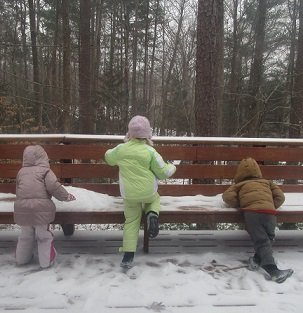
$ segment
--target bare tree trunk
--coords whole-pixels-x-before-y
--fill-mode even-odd
[[[61,2],[57,1],[55,4],[56,15],[55,18],[55,25],[53,42],[53,46],[51,52],[50,76],[50,95],[49,100],[52,105],[50,116],[51,128],[53,132],[58,132],[60,127],[59,122],[58,116],[60,111],[58,105],[61,101],[60,92],[60,84],[58,72],[58,61],[59,55],[58,51],[59,33],[59,19],[61,7]]]
[[[160,4],[160,0],[157,0],[156,9],[154,26],[153,39],[152,48],[151,61],[151,65],[149,77],[149,92],[147,104],[147,110],[148,114],[150,114],[152,103],[153,96],[154,92],[154,87],[153,89],[154,84],[153,79],[154,81],[154,75],[155,59],[156,43],[157,35],[158,19],[158,15]]]
[[[23,56],[24,66],[24,77],[25,81],[24,83],[24,87],[27,91],[28,85],[28,66],[27,62],[28,54],[28,50],[26,42],[27,41],[26,30],[26,5],[25,0],[21,3],[20,8],[21,6],[21,20],[20,24],[21,32]]]
[[[111,21],[110,40],[110,44],[108,72],[108,88],[112,95],[115,95],[114,94],[114,55],[115,49],[116,35],[117,21],[116,23],[117,17],[117,9],[115,5],[113,5],[113,11],[111,15]],[[115,100],[113,96],[109,98],[108,108],[106,111],[106,130],[111,132],[115,129],[110,129],[111,119],[112,121],[114,117],[115,105]]]
[[[69,22],[69,0],[62,0],[62,16],[63,38],[63,117],[62,115],[63,129],[64,133],[69,133],[71,130],[71,115],[70,117],[71,111],[71,70],[70,61],[71,63],[70,36],[71,32]]]
[[[233,2],[233,26],[232,41],[233,45],[232,48],[231,65],[231,69],[230,78],[228,83],[229,91],[228,89],[229,94],[228,99],[226,102],[226,107],[224,111],[224,129],[225,135],[230,136],[234,136],[239,128],[239,112],[238,108],[239,104],[239,88],[241,73],[241,59],[239,54],[240,50],[239,34],[238,25],[238,19],[239,1],[235,0]]]
[[[34,7],[33,2],[33,0],[28,0],[29,8],[30,29],[31,37],[32,54],[33,64],[33,86],[35,102],[36,106],[38,110],[38,121],[37,125],[39,133],[40,132],[42,132],[43,121],[42,119],[43,109],[43,105],[40,92],[40,82],[38,54],[37,43],[37,35],[36,16]]]
[[[28,82],[29,78],[28,71],[28,62],[27,64],[28,56],[27,38],[26,31],[26,17],[27,19],[26,5],[25,0],[24,0],[20,3],[21,17],[20,25],[21,33],[22,48],[23,58],[23,63],[24,79],[23,86],[24,90],[28,90]],[[28,102],[27,100],[23,100],[21,105],[19,104],[18,116],[20,128],[20,133],[24,133],[25,129],[23,125],[23,115],[25,110],[26,110]]]
[[[135,19],[133,29],[133,36],[132,55],[132,59],[133,61],[132,66],[132,70],[131,91],[131,99],[132,115],[141,114],[142,114],[141,109],[138,104],[137,93],[137,69],[138,49],[138,25],[137,27],[138,21],[138,0],[136,0],[135,3]]]
[[[80,0],[80,44],[79,67],[79,93],[80,131],[86,134],[95,134],[95,116],[93,106],[90,95],[91,91],[91,57],[90,38],[91,40],[90,31],[91,3],[91,0]]]
[[[255,37],[256,37],[255,44],[254,55],[250,74],[249,89],[249,93],[250,97],[248,100],[247,106],[249,119],[246,128],[246,135],[250,137],[258,137],[259,135],[262,119],[262,113],[263,109],[262,106],[261,93],[260,89],[262,81],[263,75],[263,58],[265,38],[265,26],[267,11],[267,0],[259,0],[257,11]]]
[[[291,129],[290,120],[290,115],[292,103],[294,89],[295,63],[296,43],[297,43],[296,39],[297,35],[297,26],[298,8],[298,4],[297,0],[293,0],[293,8],[291,8],[290,1],[288,0],[288,7],[289,13],[291,20],[291,24],[290,35],[291,39],[289,55],[289,60],[287,74],[287,88],[289,93],[287,97],[286,101],[290,109],[290,110],[287,110],[285,121],[289,126],[288,127],[287,132],[290,137],[290,127]]]
[[[124,30],[124,63],[122,67],[123,73],[123,88],[122,86],[124,96],[124,100],[122,104],[123,105],[121,113],[121,121],[122,119],[121,128],[121,132],[124,132],[129,119],[129,65],[129,36],[130,32],[129,17],[129,11],[126,5],[124,4],[123,8],[124,14],[124,19],[125,23]]]
[[[143,83],[143,97],[142,101],[144,106],[144,115],[147,111],[148,104],[147,106],[148,98],[148,61],[149,41],[149,30],[150,26],[149,19],[149,8],[150,4],[149,0],[147,0],[146,3],[146,8],[145,27],[145,34],[144,43],[145,41],[144,48],[144,64]]]
[[[174,42],[172,54],[169,62],[169,66],[168,69],[164,83],[162,93],[162,104],[161,125],[160,123],[161,131],[161,135],[164,135],[165,133],[168,129],[168,120],[169,116],[168,111],[168,98],[169,86],[171,81],[171,77],[174,65],[175,65],[176,59],[177,50],[180,40],[180,35],[182,28],[183,24],[184,14],[185,4],[186,0],[182,0],[179,10],[180,11],[178,19],[178,26],[176,34],[174,40]]]
[[[101,50],[101,34],[103,7],[103,5],[104,1],[102,0],[100,1],[96,1],[96,11],[95,32],[94,41],[96,46],[93,50],[92,64],[93,64],[92,68],[92,72],[93,76],[92,81],[93,92],[92,93],[94,101],[97,109],[99,104],[98,98],[97,91],[98,90],[102,92],[103,87],[104,86],[99,83],[100,73]],[[100,109],[99,111],[98,118],[102,121],[98,126],[98,130],[102,132],[106,131],[105,130],[104,127],[105,126],[103,122],[104,121],[104,117],[105,116],[99,115],[103,113]]]
[[[222,82],[223,68],[223,0],[211,1],[213,0],[199,0],[198,5],[197,36],[196,72],[195,103],[195,135],[202,136],[214,136],[218,135],[218,120],[219,116],[218,109],[222,99],[222,91],[223,86]]]
[[[302,55],[303,51],[303,0],[299,0],[299,30],[298,37],[297,58],[295,67],[294,88],[293,97],[292,99],[290,117],[290,123],[289,136],[292,138],[301,138],[303,134],[303,124],[302,126],[303,120],[303,61]]]

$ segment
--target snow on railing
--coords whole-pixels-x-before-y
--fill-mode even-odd
[[[299,138],[255,138],[233,137],[189,137],[155,136],[151,139],[156,143],[168,143],[198,144],[220,144],[235,145],[239,144],[246,145],[244,144],[263,145],[276,145],[303,146],[303,139]],[[87,142],[122,142],[125,135],[98,135],[76,134],[0,134],[0,141],[13,141],[11,140],[22,141],[36,140],[43,141],[72,142],[86,141]]]

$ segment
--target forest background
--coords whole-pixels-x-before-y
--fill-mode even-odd
[[[142,114],[150,118],[155,135],[184,136],[217,136],[302,138],[303,93],[303,0],[95,0],[0,0],[0,133],[73,133],[96,134],[124,134],[129,120],[134,114]]]

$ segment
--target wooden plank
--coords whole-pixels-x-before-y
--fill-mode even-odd
[[[264,166],[260,166],[262,173],[263,177],[267,179],[274,180],[282,179],[289,180],[301,180],[303,176],[303,166],[290,165],[284,166],[278,166],[280,165],[274,166]]]
[[[221,223],[240,223],[244,222],[243,215],[240,211],[219,211],[211,210],[213,211],[202,210],[198,210],[195,208],[188,207],[183,210],[167,211],[161,211],[159,217],[160,223],[204,223],[208,224]]]
[[[0,212],[0,224],[14,224],[13,213],[14,212]]]
[[[173,178],[190,179],[229,179],[233,179],[236,173],[237,165],[221,165],[199,164],[182,164],[177,166],[177,170],[173,177]],[[265,166],[261,165],[260,167],[264,178],[269,179],[295,179],[300,180],[303,176],[303,166],[290,165],[286,166],[272,165]]]
[[[120,194],[119,185],[116,183],[92,183],[72,183],[71,185],[75,187],[83,188],[92,191],[100,193],[107,194],[111,196],[120,196]],[[1,189],[1,185],[0,187]]]
[[[212,223],[210,224],[219,223],[243,223],[244,221],[242,212],[236,210],[234,211],[223,211],[225,210],[215,211],[199,210],[189,207],[183,210],[167,211],[160,211],[159,223]],[[87,212],[84,208],[82,212],[57,212],[54,223],[59,224],[120,224],[124,223],[124,216],[122,211],[95,211]],[[280,210],[277,216],[278,223],[285,222],[290,223],[303,222],[303,211],[284,211]],[[0,212],[0,224],[14,224],[13,217],[13,212]]]
[[[45,145],[44,147],[50,159],[56,160],[65,159],[89,160],[103,160],[105,152],[111,148],[115,146],[111,144],[105,145],[87,144],[75,145],[71,144],[69,145]]]
[[[24,144],[0,144],[0,158],[3,159],[17,159],[21,161],[23,156],[24,147],[25,149],[26,145]]]
[[[244,158],[251,157],[259,161],[282,162],[301,162],[303,159],[303,149],[295,147],[253,147],[241,146],[233,147],[227,146],[217,147],[210,146],[206,147],[197,147],[197,153],[196,160],[223,161],[239,161]]]
[[[218,194],[222,193],[227,189],[229,185],[201,184],[184,184],[160,184],[158,191],[161,196],[193,196],[197,195],[214,196]],[[113,196],[120,196],[119,186],[118,183],[107,184],[101,183],[103,184],[95,183],[72,183],[71,186],[82,188],[101,193],[104,193]],[[301,189],[303,192],[303,185]],[[0,189],[1,191],[1,184]]]
[[[166,160],[175,160],[192,161],[196,161],[198,160],[197,155],[197,147],[189,146],[166,146],[162,145],[160,146],[155,146],[155,148],[160,155]]]
[[[3,193],[13,193],[13,195],[16,191],[16,186],[15,182],[11,182],[13,183],[0,183],[0,192]]]
[[[229,184],[222,185],[218,184],[166,184],[160,185],[158,191],[161,196],[194,196],[196,195],[213,196],[223,193],[229,186]],[[116,183],[84,183],[71,183],[71,186],[82,188],[96,192],[106,194],[113,196],[120,196],[119,185]],[[279,185],[281,189],[285,192],[291,193],[292,192],[303,193],[303,185],[294,184],[284,185]],[[15,183],[0,183],[0,193],[15,193],[16,186]],[[67,186],[70,184],[64,184]]]
[[[259,161],[284,162],[300,162],[303,158],[303,149],[295,147],[258,147],[236,146],[238,147],[222,146],[218,147],[214,146],[181,146],[161,145],[155,147],[160,154],[167,160],[202,161],[239,161],[244,158],[250,156]],[[48,154],[49,158],[54,160],[65,159],[76,159],[80,160],[84,159],[99,160],[104,158],[104,153],[109,149],[114,147],[114,144],[108,144],[102,143],[100,144],[54,144],[42,145]],[[22,160],[23,149],[28,145],[24,144],[0,144],[0,155],[1,159],[17,159]]]
[[[99,212],[95,211],[89,212],[83,210],[83,212],[57,212],[54,223],[57,224],[120,224],[124,223],[124,216],[123,211],[107,211]]]
[[[161,196],[193,196],[198,195],[211,196],[215,196],[224,192],[230,185],[230,184],[179,184],[160,184],[158,191]],[[107,194],[113,196],[120,196],[119,186],[118,183],[107,184],[103,183],[72,183],[71,186],[82,188],[101,193]],[[280,185],[278,184],[281,189],[285,192],[290,193],[294,192],[299,193],[303,193],[303,185],[293,184],[289,184]],[[11,185],[10,192],[14,193],[15,185]],[[0,184],[0,191],[2,190],[2,186]]]
[[[303,211],[297,211],[281,210],[277,216],[277,222],[279,223],[283,222],[288,223],[294,223],[303,222]],[[302,210],[303,208],[303,203],[302,205]]]
[[[54,165],[54,172],[58,171],[60,178],[98,178],[100,179],[105,178],[118,179],[118,167],[112,167],[108,165],[104,164],[68,164],[70,163],[64,164],[60,164]]]
[[[49,158],[53,160],[68,159],[76,159],[80,160],[84,159],[97,160],[104,159],[104,153],[115,145],[111,144],[105,144],[101,145],[91,144],[79,144],[75,145],[61,144],[52,144],[44,145],[40,145],[44,148],[47,153]],[[0,159],[17,159],[22,160],[24,148],[28,145],[24,144],[0,144]]]
[[[123,211],[105,211],[101,212],[93,211],[89,212],[84,210],[83,208],[83,212],[57,212],[55,217],[54,224],[120,224],[124,223],[124,216]],[[14,224],[13,212],[0,212],[0,224]]]
[[[51,164],[51,168],[54,172],[58,178],[109,178],[113,179],[118,177],[118,167],[111,167],[105,164],[89,164],[91,163],[83,164],[61,163],[56,164]],[[7,163],[9,164],[0,164],[0,178],[10,178],[14,179],[17,175],[17,174],[21,167],[21,164],[13,164]]]
[[[0,178],[10,178],[15,179],[19,170],[20,170],[21,166],[21,164],[13,164],[7,163],[9,164],[0,164]]]
[[[47,153],[50,159],[56,160],[63,159],[75,159],[82,160],[86,159],[97,160],[104,159],[104,155],[107,150],[116,146],[117,145],[111,144],[106,144],[102,143],[100,144],[41,144]],[[197,160],[197,148],[189,146],[161,146],[159,147],[155,147],[166,159],[171,160]],[[0,144],[0,159],[17,159],[22,160],[23,152],[27,144]]]

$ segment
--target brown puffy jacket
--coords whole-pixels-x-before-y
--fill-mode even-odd
[[[229,187],[223,194],[223,199],[230,207],[239,208],[243,210],[257,211],[274,214],[275,210],[282,205],[285,200],[285,197],[283,192],[276,184],[269,180],[262,178],[262,174],[259,166],[255,160],[251,158],[248,158],[241,161],[238,167],[234,178],[235,184]]]
[[[56,176],[50,168],[48,156],[43,148],[38,145],[33,145],[25,148],[23,155],[23,165],[17,175],[16,182],[16,200],[14,204],[14,220],[17,225],[39,225],[51,223],[55,217],[56,208],[51,198],[53,196],[59,200],[64,201],[68,200],[68,193],[62,185],[58,181]]]

